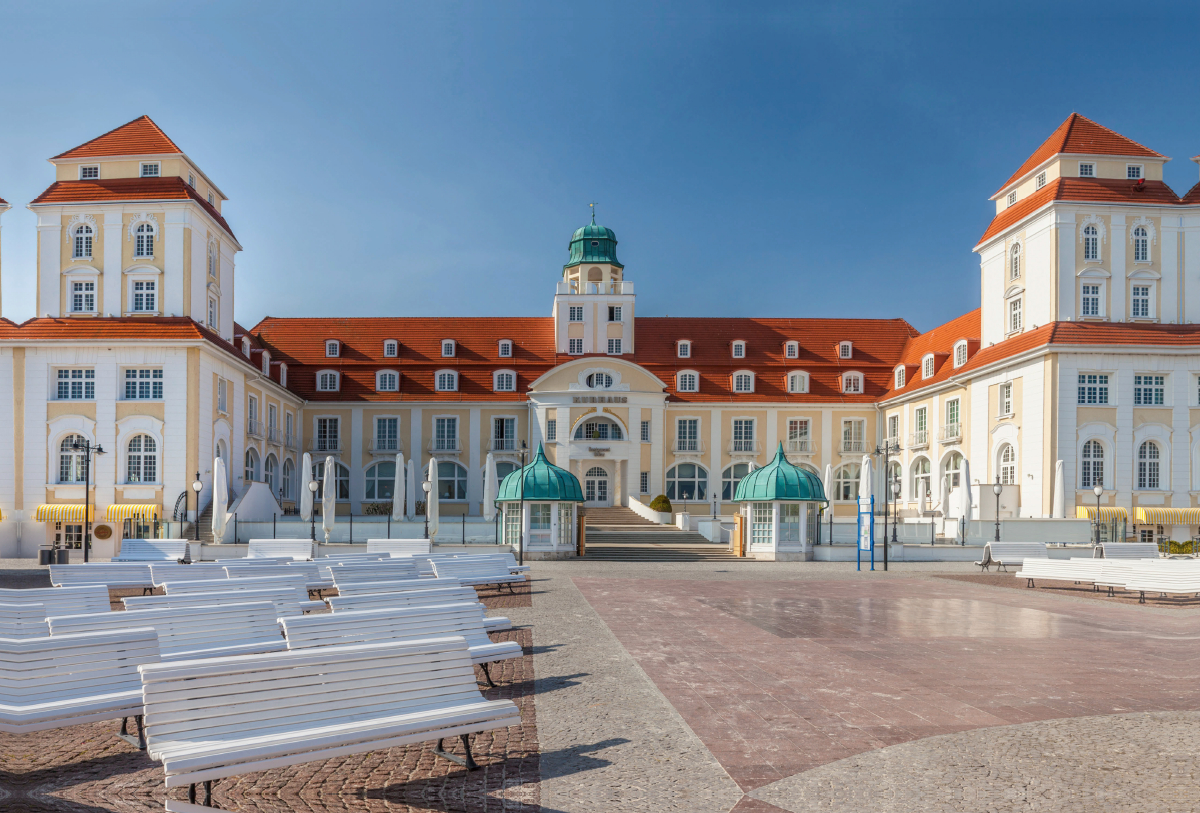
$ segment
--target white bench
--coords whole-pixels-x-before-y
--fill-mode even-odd
[[[512,574],[502,560],[489,558],[485,561],[480,561],[456,557],[451,559],[438,559],[432,560],[435,577],[441,578],[446,577],[457,578],[465,585],[484,585],[488,584],[507,585],[512,593],[512,582],[525,583],[526,577],[522,574]]]
[[[291,557],[258,557],[254,558],[238,557],[239,558],[221,559],[216,559],[213,563],[225,566],[236,566],[243,565],[260,566],[266,564],[286,564],[297,560]]]
[[[367,552],[372,553],[384,553],[392,557],[407,557],[416,555],[427,554],[431,553],[431,540],[427,539],[367,539]]]
[[[0,638],[12,639],[45,637],[49,634],[45,606],[40,603],[10,604],[0,603]]]
[[[1145,592],[1156,592],[1163,596],[1169,595],[1190,594],[1194,596],[1200,595],[1200,567],[1163,567],[1164,564],[1177,564],[1173,561],[1143,560],[1135,564],[1131,573],[1125,580],[1124,588],[1129,591],[1137,591],[1139,595],[1139,603],[1145,603]]]
[[[270,588],[221,592],[218,584],[213,592],[206,593],[141,596],[132,596],[121,599],[126,610],[147,609],[163,607],[203,607],[252,602],[271,602],[275,608],[276,617],[291,615],[301,615],[308,609],[328,609],[323,601],[309,601],[306,593],[303,601],[297,598],[297,592],[293,587]]]
[[[324,647],[268,654],[148,665],[141,667],[149,756],[163,763],[167,788],[191,785],[189,799],[196,801],[195,784],[203,783],[205,804],[211,803],[211,782],[225,777],[437,739],[435,753],[474,769],[468,735],[521,724],[518,707],[510,700],[487,701],[478,690],[466,640],[460,637]],[[459,735],[466,749],[466,758],[456,758],[442,750],[442,739]],[[205,808],[167,801],[167,811],[197,811]]]
[[[289,649],[391,640],[412,640],[461,635],[466,639],[473,662],[480,665],[490,686],[494,686],[488,667],[488,663],[522,656],[521,646],[514,641],[494,642],[488,638],[477,606],[472,602],[429,606],[360,610],[282,619]]]
[[[358,565],[366,565],[373,562],[382,563],[388,561],[389,557],[383,554],[349,554],[324,557],[313,560],[322,578],[333,580],[331,569],[343,564]]]
[[[247,558],[274,557],[289,557],[295,560],[313,560],[313,542],[308,539],[249,539]]]
[[[151,579],[154,586],[159,587],[169,581],[192,581],[208,579],[227,579],[228,576],[223,566],[215,563],[198,563],[194,564],[151,564]]]
[[[0,732],[13,734],[54,729],[73,725],[135,716],[139,725],[139,740],[128,737],[124,721],[119,735],[141,747],[142,688],[137,669],[139,664],[151,664],[158,659],[157,636],[151,628],[128,628],[123,630],[38,638],[0,639]]]
[[[191,595],[210,596],[218,593],[227,594],[250,590],[273,589],[290,589],[302,608],[308,610],[325,608],[324,601],[309,600],[308,590],[304,574],[297,576],[281,576],[262,578],[245,578],[229,579],[219,582],[207,580],[176,582],[167,582],[164,586],[165,593],[169,596],[180,596]]]
[[[56,587],[98,585],[103,585],[110,589],[131,588],[141,588],[147,593],[153,589],[149,563],[88,563],[82,564],[49,565],[51,583]]]
[[[335,582],[352,582],[389,581],[410,579],[417,580],[419,576],[416,566],[411,560],[399,559],[391,559],[380,562],[368,564],[354,564],[342,563],[330,568],[330,574]]]
[[[1008,565],[1019,565],[1024,558],[1048,558],[1046,543],[1020,542],[1011,543],[1001,542],[990,542],[985,545],[983,560],[974,563],[987,571],[991,565],[997,565],[999,569],[1007,570]]]
[[[189,559],[190,555],[187,540],[179,539],[123,539],[117,556],[113,558],[111,562],[177,562],[181,563]]]
[[[1155,559],[1159,557],[1159,550],[1156,543],[1106,543],[1099,545],[1095,548],[1095,557],[1109,559]]]
[[[291,577],[303,580],[307,589],[311,592],[318,592],[333,587],[333,580],[321,578],[316,564],[311,562],[294,562],[296,563],[274,564],[259,566],[245,565],[229,566],[225,568],[229,579],[263,578],[278,577]]]
[[[1080,583],[1092,583],[1094,589],[1098,589],[1093,582],[1102,575],[1104,567],[1103,560],[1084,558],[1074,558],[1067,560],[1027,558],[1022,561],[1021,569],[1013,576],[1026,579],[1028,588],[1035,587],[1035,578]]]
[[[89,585],[74,587],[20,589],[0,589],[0,603],[11,604],[43,604],[47,615],[58,615],[109,612],[111,608],[109,593],[107,587],[102,585]]]
[[[499,631],[511,629],[511,621],[506,617],[486,617],[486,607],[480,602],[474,588],[461,586],[455,587],[399,592],[369,593],[332,597],[327,600],[333,613],[348,611],[385,608],[427,606],[452,603],[472,603],[477,607],[486,630],[491,631]]]
[[[340,596],[379,593],[402,592],[457,587],[461,587],[462,583],[458,579],[450,578],[412,578],[392,581],[360,582],[337,582],[337,588]]]

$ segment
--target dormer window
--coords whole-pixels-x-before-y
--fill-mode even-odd
[[[269,378],[270,374],[270,367],[271,361],[270,354],[264,351],[262,358],[262,369],[263,375]]]
[[[852,342],[844,341],[838,344],[838,356],[842,359],[848,359],[852,358],[853,347]]]
[[[906,371],[905,367],[901,366],[895,369],[894,374],[894,385],[895,389],[900,389],[904,387],[906,383]]]
[[[454,357],[456,352],[456,342],[453,340],[443,340],[441,343],[441,353],[442,357]]]
[[[251,357],[251,346],[250,341],[247,337],[243,337],[241,344],[242,348],[243,355],[247,357]]]
[[[1127,167],[1127,179],[1134,180],[1138,180],[1143,179],[1143,165],[1129,164]]]
[[[954,367],[957,368],[962,366],[968,361],[968,352],[967,343],[964,341],[959,341],[954,348]]]
[[[679,341],[677,344],[677,358],[691,358],[691,341]]]
[[[1017,195],[1015,191],[1008,193],[1007,200],[1007,206],[1010,207],[1014,205],[1017,199]]]
[[[926,379],[934,377],[935,369],[934,357],[932,354],[928,354],[922,358],[922,377]]]
[[[99,165],[81,165],[79,168],[79,180],[89,180],[98,179],[100,176],[100,170]]]
[[[376,378],[376,390],[379,392],[394,392],[398,391],[399,376],[397,372],[388,370],[377,371]]]
[[[215,199],[213,193],[209,191],[207,199],[210,206],[215,206]]]
[[[435,387],[438,392],[449,392],[458,390],[458,376],[457,372],[449,370],[444,370],[436,373],[435,378]]]
[[[339,373],[335,371],[319,371],[316,377],[317,390],[321,392],[336,392],[339,387]]]
[[[393,358],[398,356],[398,342],[395,340],[385,340],[383,347],[383,355],[386,357]]]
[[[785,343],[785,353],[784,351],[785,358],[798,358],[799,352],[799,344],[795,341],[790,341]]]
[[[850,372],[843,375],[842,380],[842,386],[843,394],[861,394],[863,391],[863,378],[861,373],[854,372]]]
[[[509,370],[494,371],[493,378],[493,389],[497,392],[516,392],[516,375],[514,371]]]
[[[698,383],[699,377],[697,371],[686,370],[677,373],[677,392],[692,393],[698,392]]]
[[[189,172],[188,177],[188,184],[193,188],[195,188],[195,178],[194,174]]]
[[[140,166],[140,177],[160,177],[160,162],[142,162]]]
[[[281,386],[286,387],[288,382],[287,381],[287,377],[288,369],[286,363],[281,363],[280,368],[279,381]]]
[[[1046,185],[1047,179],[1046,173],[1047,172],[1043,171],[1036,176],[1035,183],[1035,188],[1040,190],[1042,188]]]
[[[733,374],[733,389],[735,393],[754,393],[754,374],[749,371],[738,371]]]
[[[732,357],[740,359],[745,358],[746,352],[746,343],[743,341],[736,341],[732,343]]]
[[[500,340],[498,347],[498,356],[501,358],[511,358],[513,351],[513,343],[509,340]]]
[[[809,389],[809,375],[804,372],[796,371],[788,374],[787,379],[787,391],[792,394],[808,393]]]
[[[1095,177],[1095,164],[1090,162],[1081,162],[1079,165],[1079,177]]]
[[[327,340],[325,343],[325,357],[339,357],[340,353],[340,342],[336,340]]]

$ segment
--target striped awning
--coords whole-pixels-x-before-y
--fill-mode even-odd
[[[1200,508],[1138,507],[1135,512],[1136,521],[1140,524],[1163,525],[1200,525]]]
[[[119,522],[129,518],[156,519],[160,517],[160,506],[153,504],[111,504],[106,508],[105,520],[111,522]]]
[[[35,515],[35,522],[85,522],[94,520],[94,509],[92,505],[70,504],[44,504],[37,507]]]
[[[1129,521],[1129,514],[1127,509],[1123,507],[1100,507],[1099,509],[1093,506],[1077,506],[1076,518],[1083,519],[1095,519],[1097,514],[1097,510],[1099,510],[1099,519],[1102,521],[1111,521],[1116,520]]]

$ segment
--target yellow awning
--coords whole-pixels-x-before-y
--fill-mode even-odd
[[[160,506],[153,504],[111,504],[106,508],[105,521],[116,522],[135,517],[143,519],[157,519],[160,515]]]
[[[1099,507],[1099,517],[1101,521],[1106,521],[1121,520],[1128,521],[1129,517],[1128,510],[1123,507]],[[1085,519],[1096,519],[1097,508],[1093,506],[1077,506],[1076,518]]]
[[[94,520],[94,509],[92,505],[68,504],[42,504],[36,509],[35,522],[85,522]]]
[[[1135,512],[1136,521],[1140,524],[1165,525],[1200,525],[1200,508],[1138,507]]]

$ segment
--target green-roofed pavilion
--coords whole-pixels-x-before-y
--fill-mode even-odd
[[[789,462],[780,443],[775,457],[770,463],[751,472],[741,479],[737,487],[734,498],[735,502],[790,501],[828,502],[821,480],[816,473],[801,468]]]
[[[509,474],[501,481],[495,503],[502,509],[501,540],[526,557],[534,559],[568,558],[576,555],[578,547],[578,505],[584,501],[584,495],[578,479],[570,472],[549,462],[540,443],[536,453],[529,464]]]
[[[532,461],[524,467],[507,475],[500,483],[495,503],[526,501],[583,502],[584,498],[579,480],[568,471],[549,462],[544,453],[543,446],[539,444],[538,449]]]
[[[751,472],[741,479],[735,492],[734,501],[742,504],[744,549],[755,558],[770,560],[807,560],[813,558],[813,544],[817,531],[817,511],[819,504],[828,502],[821,480],[816,473],[799,467],[788,461],[780,442],[776,455],[770,463]]]

